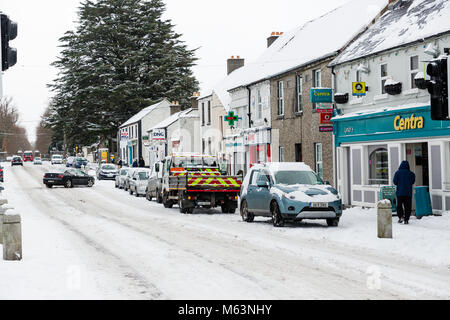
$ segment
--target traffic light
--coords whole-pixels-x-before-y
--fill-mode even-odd
[[[11,67],[15,65],[17,61],[17,49],[9,47],[9,41],[14,40],[17,36],[17,23],[11,21],[7,15],[0,13],[1,22],[0,26],[1,32],[1,53],[2,67],[2,71],[4,71]]]
[[[449,106],[448,95],[449,87],[448,77],[449,73],[448,69],[449,67],[447,59],[447,56],[442,56],[437,59],[430,62],[427,66],[427,73],[431,79],[427,83],[428,92],[430,93],[431,107],[431,120],[449,120]]]

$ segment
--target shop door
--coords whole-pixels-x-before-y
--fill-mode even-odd
[[[414,173],[416,177],[414,186],[429,186],[428,161],[428,143],[416,143],[412,144],[406,144],[406,159],[409,163],[410,167],[410,170]],[[415,211],[414,199],[413,197],[412,206],[412,210]],[[414,190],[413,193],[414,196]]]

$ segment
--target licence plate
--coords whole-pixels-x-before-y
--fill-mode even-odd
[[[48,183],[53,183],[55,181],[53,180],[48,180]]]
[[[211,205],[211,203],[209,202],[198,202],[198,205]]]
[[[328,203],[311,203],[311,207],[314,208],[326,208],[328,207]]]

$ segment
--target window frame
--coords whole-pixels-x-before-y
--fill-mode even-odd
[[[408,61],[409,79],[410,77],[409,81],[410,89],[414,89],[418,87],[415,84],[414,78],[420,71],[419,60],[419,56],[420,55],[416,54],[408,57]],[[412,69],[412,60],[413,58],[417,58],[417,67],[416,69]]]
[[[386,62],[384,63],[379,64],[379,68],[380,82],[379,82],[381,86],[380,94],[386,94],[385,87],[384,88],[384,83],[388,80],[389,76],[388,69],[388,63]],[[386,66],[386,74],[384,77],[382,74],[382,70],[383,66]]]
[[[284,116],[284,85],[282,80],[278,81],[277,82],[277,104],[278,108],[277,113],[278,116]]]
[[[263,107],[261,91],[261,89],[257,89],[257,98],[256,96],[257,104],[257,119],[262,119]]]
[[[279,151],[278,149],[279,155],[279,162],[285,162],[285,151],[284,153],[285,149],[284,151],[285,148],[281,146],[279,146]]]
[[[201,119],[202,117],[201,125],[204,126],[205,124],[205,115],[204,102],[202,102],[201,113]]]
[[[211,125],[211,102],[212,101],[208,100],[207,105],[208,112],[207,125]]]
[[[313,72],[313,83],[315,88],[318,88],[322,87],[322,81],[321,70],[320,68],[318,69],[314,69]],[[319,78],[319,82],[318,84],[318,80]],[[318,75],[320,76],[317,76]]]
[[[302,75],[296,75],[296,95],[297,99],[295,109],[295,113],[302,113],[303,111],[303,79]]]

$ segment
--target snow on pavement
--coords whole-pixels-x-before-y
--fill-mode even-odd
[[[450,281],[449,214],[438,217],[425,217],[421,220],[412,219],[410,225],[393,225],[394,239],[378,239],[376,235],[376,210],[356,208],[346,210],[338,228],[328,228],[323,221],[289,224],[284,228],[274,228],[266,218],[257,218],[253,224],[244,223],[238,214],[220,214],[215,210],[200,210],[194,215],[181,215],[177,208],[167,209],[160,205],[115,189],[113,181],[97,181],[93,188],[60,188],[46,189],[42,183],[43,172],[51,168],[47,163],[40,168],[26,163],[24,168],[6,166],[4,194],[12,205],[22,213],[24,258],[21,262],[0,262],[0,298],[75,299],[215,299],[309,299],[450,298],[450,290],[447,285]],[[370,284],[378,273],[381,277],[374,289]]]

